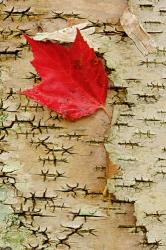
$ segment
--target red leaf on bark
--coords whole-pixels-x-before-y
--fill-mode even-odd
[[[69,48],[59,44],[48,41],[46,42],[36,41],[25,34],[26,39],[31,46],[34,57],[32,64],[41,77],[42,78],[42,82],[30,89],[22,91],[21,93],[41,104],[44,105],[62,115],[66,119],[71,120],[75,120],[93,113],[99,109],[104,107],[107,91],[108,79],[101,59],[97,57],[93,49],[89,47],[87,43],[83,38],[79,30],[77,30],[77,34],[75,40]]]

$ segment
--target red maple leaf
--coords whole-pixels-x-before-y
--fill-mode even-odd
[[[79,30],[77,30],[77,34],[75,40],[69,48],[59,44],[48,41],[46,42],[36,41],[25,34],[26,39],[31,46],[34,57],[33,61],[31,62],[42,79],[42,82],[30,89],[22,91],[21,93],[41,104],[44,105],[62,115],[66,119],[71,120],[75,120],[93,113],[99,109],[104,107],[107,93],[108,79],[101,59],[97,57],[93,49],[89,47],[87,43],[83,38]]]

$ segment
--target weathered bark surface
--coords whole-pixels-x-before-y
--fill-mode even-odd
[[[165,75],[163,33],[157,33],[164,30],[164,9],[161,2],[153,2],[154,7],[143,7],[139,1],[133,1],[136,5],[136,13],[140,14],[140,19],[146,22],[158,15],[161,19],[161,23],[146,23],[149,32],[153,31],[160,45],[157,57],[150,56],[148,60],[141,54],[130,39],[124,36],[123,32],[115,30],[114,27],[103,23],[107,22],[118,23],[119,17],[114,15],[115,11],[111,2],[91,0],[59,1],[15,1],[1,1],[0,39],[1,43],[0,54],[1,63],[0,82],[1,101],[0,106],[0,151],[1,155],[0,188],[0,246],[3,250],[7,245],[13,249],[66,249],[109,250],[133,250],[150,249],[156,246],[153,239],[164,239],[164,212],[159,210],[156,205],[149,207],[151,200],[155,203],[163,201],[161,192],[164,192],[164,134],[165,122],[164,97]],[[103,54],[110,72],[110,78],[116,87],[110,86],[111,91],[108,98],[108,107],[113,104],[114,112],[110,138],[106,132],[110,129],[109,121],[105,114],[101,111],[90,117],[74,123],[64,121],[48,110],[16,93],[19,88],[27,88],[39,81],[29,62],[32,56],[22,37],[22,31],[34,36],[38,32],[52,32],[76,23],[83,22],[88,19],[96,23],[97,29],[96,33],[89,37],[89,41]],[[110,199],[103,201],[102,194],[105,184],[106,153],[104,147],[104,142],[114,162],[119,164],[123,171],[123,175],[110,180],[108,184],[111,193],[116,195],[116,202],[111,203]],[[119,1],[118,13],[123,12],[125,1]],[[149,227],[157,227],[151,242],[153,230]],[[86,18],[82,20],[71,12]],[[148,195],[154,191],[155,199]],[[55,12],[63,12],[58,18]],[[151,8],[155,9],[155,15],[151,13]],[[145,232],[149,229],[149,235]],[[149,202],[146,207],[147,198]],[[160,192],[160,197],[156,192]]]
[[[166,156],[165,158],[166,146],[165,138],[166,130],[166,111],[165,107],[166,101],[166,94],[165,90],[166,86],[165,57],[166,38],[165,34],[166,14],[165,16],[166,5],[165,1],[131,1],[138,16],[148,33],[152,35],[156,41],[157,47],[157,53],[145,57],[140,53],[131,41],[127,38],[116,43],[116,38],[109,43],[110,48],[109,52],[105,54],[109,66],[116,69],[111,78],[117,87],[126,90],[126,95],[124,100],[118,103],[111,98],[109,102],[114,102],[114,121],[112,125],[112,130],[110,138],[111,142],[107,147],[113,161],[121,167],[122,173],[121,177],[110,180],[108,184],[110,192],[113,192],[118,200],[126,200],[134,203],[135,216],[137,221],[136,225],[145,229],[146,234],[146,238],[142,244],[143,247],[148,245],[156,249],[166,249],[166,222],[165,218],[166,204],[165,194],[166,188],[165,170],[166,164]]]

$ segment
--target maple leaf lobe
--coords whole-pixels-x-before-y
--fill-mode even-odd
[[[87,43],[83,38],[79,30],[77,30],[77,34],[75,40],[69,48],[59,44],[48,41],[46,42],[40,41],[36,41],[25,34],[26,39],[31,46],[34,57],[32,64],[41,77],[42,81],[38,84],[29,89],[22,91],[22,93],[37,102],[62,115],[66,120],[76,120],[82,117],[90,115],[105,105],[108,83],[108,78],[101,59],[96,56],[95,52]]]

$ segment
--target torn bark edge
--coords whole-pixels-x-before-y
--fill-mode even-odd
[[[95,33],[95,27],[92,27],[90,23],[91,22],[83,22],[85,23],[81,23],[74,25],[73,26],[58,30],[59,31],[51,32],[47,32],[37,33],[34,37],[35,40],[40,41],[50,41],[54,42],[57,41],[61,42],[65,42],[70,43],[68,42],[73,42],[74,39],[76,35],[77,29],[78,29],[81,31],[82,35],[86,38],[94,33]]]
[[[112,178],[116,175],[120,175],[120,167],[112,162],[110,158],[110,154],[107,151],[104,144],[105,152],[106,162],[105,160],[106,165],[105,172],[106,184],[103,191],[103,200],[106,201],[108,196],[110,199],[110,201],[116,199],[114,195],[110,193],[109,193],[107,181],[108,181],[108,179]],[[112,124],[113,111],[114,109],[113,107],[109,108],[109,112],[108,109],[108,108],[102,106],[101,108],[105,113],[107,116],[109,120],[110,124],[109,131]]]
[[[112,162],[110,158],[109,154],[106,150],[106,183],[108,179],[114,177],[116,175],[120,175],[121,171],[120,173],[120,167]],[[113,196],[113,200],[114,199],[113,195],[109,193],[108,188],[107,182],[106,184],[103,192],[103,198],[105,198],[109,196],[110,194],[112,198]]]
[[[136,46],[143,55],[147,55],[149,53],[153,53],[157,51],[156,45],[154,41],[151,36],[147,33],[139,22],[138,18],[131,12],[129,6],[127,6],[124,10],[123,15],[119,18],[120,22],[121,27],[122,25],[122,30],[132,39]],[[95,33],[96,28],[91,26],[90,22],[88,21],[86,22],[77,24],[70,27],[64,28],[64,29],[49,33],[37,33],[34,38],[35,40],[42,41],[47,41],[47,40],[51,41],[68,42],[72,42],[75,36],[76,30],[78,27],[82,32],[82,33],[86,38],[94,33]]]
[[[154,41],[151,36],[147,33],[139,22],[137,17],[129,10],[129,7],[126,7],[121,17],[120,18],[120,23],[125,32],[133,41],[138,49],[145,55],[146,55],[149,53],[155,53],[157,50],[156,45]]]

